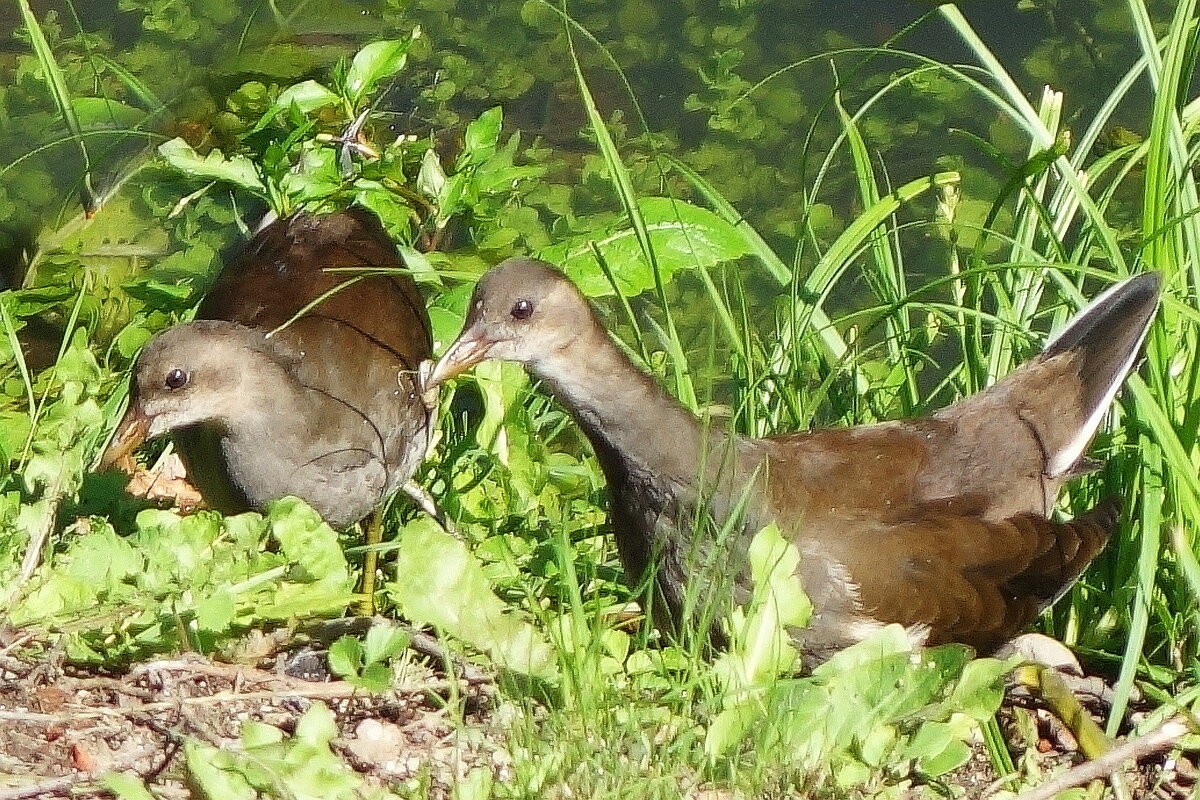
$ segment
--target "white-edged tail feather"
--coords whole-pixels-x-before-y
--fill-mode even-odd
[[[1137,360],[1157,307],[1160,282],[1158,273],[1144,273],[1121,281],[1100,294],[1048,342],[1042,354],[1044,358],[1070,351],[1082,353],[1081,377],[1084,381],[1084,401],[1087,417],[1064,447],[1049,455],[1046,473],[1051,477],[1061,477],[1072,471],[1079,462],[1127,375]]]

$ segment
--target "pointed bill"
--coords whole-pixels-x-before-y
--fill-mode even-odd
[[[114,468],[125,468],[122,463],[147,439],[150,421],[141,411],[136,404],[132,404],[118,425],[107,448],[101,458],[98,469],[102,471]]]
[[[446,381],[466,371],[488,357],[488,352],[495,343],[493,340],[468,329],[462,333],[437,362],[425,378],[422,392],[430,392]]]

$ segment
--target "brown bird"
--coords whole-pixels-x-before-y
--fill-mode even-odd
[[[592,443],[606,477],[618,551],[632,586],[653,574],[651,604],[660,625],[676,626],[689,602],[713,595],[712,586],[695,586],[697,566],[707,563],[730,576],[734,601],[747,598],[746,548],[754,533],[774,521],[800,552],[799,576],[815,608],[811,624],[793,635],[808,664],[816,663],[888,623],[900,623],[918,643],[961,642],[988,653],[1010,639],[1067,589],[1105,544],[1116,521],[1117,505],[1109,501],[1067,523],[1048,519],[1061,484],[1085,470],[1084,452],[1136,357],[1157,307],[1159,278],[1149,273],[1120,282],[1091,303],[1033,359],[993,386],[925,418],[756,439],[732,435],[701,423],[615,347],[591,306],[564,276],[547,264],[514,258],[486,273],[475,290],[465,328],[427,377],[428,390],[488,357],[522,362],[569,409]]]
[[[301,212],[266,225],[224,271],[199,308],[196,320],[159,333],[141,352],[136,363],[129,408],[101,462],[104,467],[127,455],[145,439],[170,433],[191,478],[209,506],[228,512],[263,509],[271,501],[290,494],[305,500],[334,527],[347,527],[368,515],[408,482],[429,444],[429,412],[418,396],[417,366],[431,354],[431,329],[424,302],[390,238],[372,213],[356,209],[322,216]]]

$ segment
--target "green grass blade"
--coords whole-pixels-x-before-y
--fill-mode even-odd
[[[33,389],[33,383],[14,324],[8,312],[7,304],[0,299],[0,324],[3,328],[9,345],[13,352],[16,365],[25,391],[28,411],[31,419],[31,425],[36,412],[37,404]]]
[[[1139,527],[1140,541],[1137,575],[1137,587],[1130,624],[1130,628],[1105,732],[1110,737],[1116,735],[1123,720],[1141,656],[1149,623],[1151,600],[1154,592],[1155,574],[1160,545],[1163,506],[1166,496],[1162,478],[1162,453],[1155,443],[1143,436],[1139,447],[1146,464],[1141,471],[1142,479]]]
[[[911,329],[908,307],[898,301],[907,294],[906,278],[897,253],[893,249],[888,231],[879,227],[869,235],[868,245],[871,256],[871,267],[865,270],[866,277],[876,288],[877,293],[883,302],[894,306],[895,311],[885,317],[886,334],[885,341],[890,364],[903,365],[904,387],[905,391],[903,407],[910,411],[919,405],[919,393],[914,366],[910,361],[906,344],[909,340]],[[842,104],[840,93],[835,93],[834,102],[850,152],[860,199],[864,208],[872,208],[878,204],[880,196],[867,146],[857,126]]]
[[[71,137],[77,144],[82,158],[84,181],[84,204],[89,212],[94,211],[98,205],[96,197],[91,185],[91,165],[82,130],[72,104],[72,97],[63,74],[55,58],[52,50],[27,0],[17,0],[17,4],[30,39],[34,54],[37,59],[51,96],[61,115]]]
[[[947,3],[938,9],[979,60],[992,79],[998,83],[1004,95],[1017,113],[1016,121],[1022,125],[1039,149],[1048,149],[1054,146],[1055,137],[1046,127],[1019,87],[976,33],[956,6]],[[1069,161],[1063,155],[1056,163],[1059,176],[1077,197],[1098,239],[1102,251],[1117,273],[1123,275],[1129,272],[1124,255],[1117,242],[1115,233],[1093,201]]]
[[[1177,565],[1192,594],[1194,603],[1200,604],[1200,561],[1196,556],[1186,533],[1181,526],[1176,525],[1172,527],[1170,540],[1177,559]]]
[[[813,304],[820,305],[839,276],[849,267],[855,256],[869,241],[874,231],[903,206],[926,192],[959,182],[960,177],[958,172],[942,172],[926,177],[916,179],[898,188],[859,215],[838,237],[819,261],[803,284],[803,290],[814,299]]]
[[[1179,198],[1176,187],[1188,163],[1178,120],[1179,100],[1183,78],[1181,71],[1185,65],[1189,42],[1188,30],[1193,23],[1196,0],[1179,0],[1166,41],[1160,70],[1154,70],[1160,77],[1155,99],[1148,138],[1149,148],[1145,161],[1145,175],[1143,197],[1143,231],[1157,231],[1163,221],[1177,215],[1174,202]],[[1174,267],[1174,255],[1183,251],[1182,240],[1171,242],[1165,237],[1182,237],[1183,228],[1171,225],[1162,235],[1152,236],[1146,241],[1143,256],[1150,269],[1165,270]],[[1147,54],[1153,64],[1153,46]]]
[[[657,260],[645,221],[640,212],[631,177],[608,130],[584,76],[572,43],[572,61],[577,84],[588,121],[622,207],[627,215],[644,257],[650,266],[655,278],[656,290],[663,315],[667,335],[674,343],[673,350],[681,352],[680,339],[670,309]],[[697,404],[695,390],[686,361],[681,362],[673,358],[672,365],[678,399],[690,408],[695,408]]]

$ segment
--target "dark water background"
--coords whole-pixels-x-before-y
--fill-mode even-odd
[[[332,66],[374,38],[407,36],[416,25],[424,32],[407,68],[375,107],[397,134],[434,135],[451,156],[467,120],[494,104],[504,107],[506,130],[517,131],[551,163],[537,220],[511,244],[519,252],[552,238],[564,215],[581,220],[617,205],[609,187],[594,174],[595,147],[587,135],[561,15],[536,0],[485,2],[366,0],[243,3],[232,0],[98,0],[73,5],[36,0],[33,5],[76,96],[109,96],[136,110],[145,108],[117,66],[166,107],[154,116],[93,124],[88,140],[94,183],[100,191],[152,156],[157,143],[181,135],[196,147],[238,148],[236,132],[230,125],[254,86],[281,86],[327,75]],[[930,4],[914,2],[769,0],[572,2],[564,8],[607,52],[576,30],[575,49],[603,114],[618,121],[617,138],[643,193],[676,192],[644,155],[651,150],[678,156],[724,194],[785,258],[804,266],[860,212],[852,170],[838,157],[813,197],[814,178],[840,128],[831,100],[835,87],[850,110],[914,61],[900,55],[860,50],[886,46],[953,63],[973,58]],[[29,253],[78,216],[83,167],[42,84],[13,4],[3,4],[0,15],[0,128],[0,271],[8,285],[19,285]],[[1088,0],[961,3],[960,8],[1036,105],[1046,82],[1064,91],[1067,126],[1082,126],[1139,53],[1123,5]],[[886,180],[895,185],[945,169],[962,172],[962,207],[981,219],[1009,174],[960,131],[971,131],[1018,164],[1029,146],[1011,122],[953,80],[932,77],[894,89],[859,123]],[[153,175],[139,176],[115,231],[100,217],[87,252],[135,253],[141,265],[167,257],[179,243],[179,228],[163,237],[160,213],[142,199],[155,192]],[[911,263],[942,270],[937,244],[915,235]],[[1119,114],[1120,124],[1143,131],[1145,111],[1134,101]],[[222,201],[244,219],[256,213],[253,200],[226,196]],[[750,277],[751,288],[767,295],[779,289]],[[1169,1],[1153,5],[1159,24],[1167,20]],[[858,289],[851,280],[839,302],[851,303]],[[469,247],[469,238],[461,231],[447,245]],[[610,61],[621,65],[632,95]],[[686,311],[687,281],[678,288]]]

